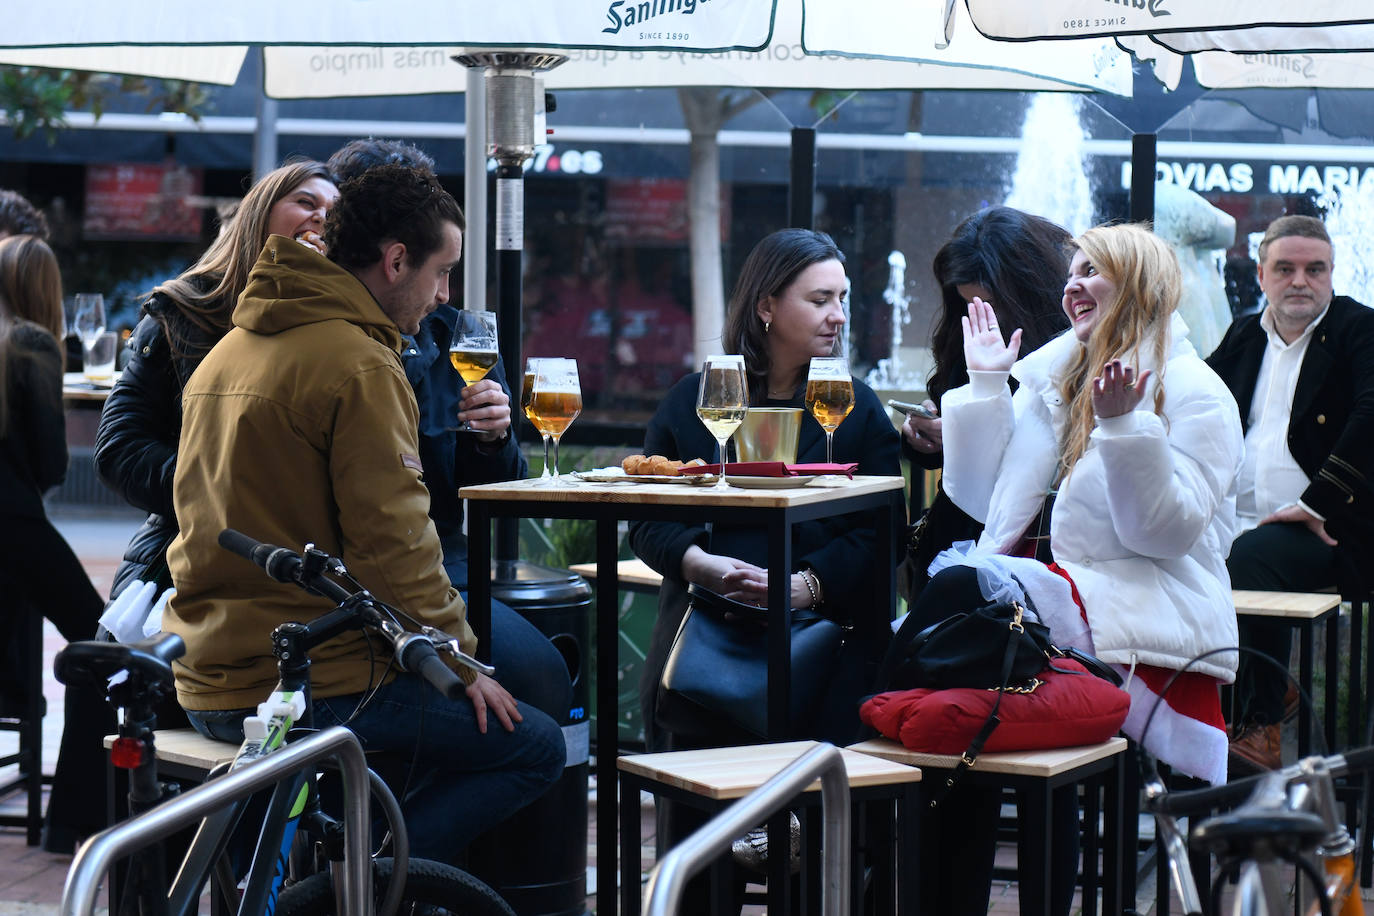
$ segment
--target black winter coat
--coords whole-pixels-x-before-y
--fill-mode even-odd
[[[131,337],[131,357],[105,405],[96,436],[95,461],[102,480],[134,506],[148,512],[150,516],[130,540],[114,580],[111,597],[117,595],[129,581],[160,575],[168,586],[164,552],[178,529],[172,502],[172,489],[182,418],[181,394],[188,378],[219,337],[187,322],[169,298],[157,293],[145,304],[145,313]],[[170,323],[181,342],[179,352],[174,353],[163,322]]]
[[[57,342],[48,331],[30,321],[16,321],[11,329],[6,364],[7,403],[9,411],[8,426],[0,440],[0,518],[45,518],[42,493],[64,481],[68,462],[62,394],[62,360]]]

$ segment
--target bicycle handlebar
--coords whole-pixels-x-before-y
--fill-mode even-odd
[[[396,660],[402,669],[419,675],[451,700],[465,696],[466,685],[438,655],[435,646],[442,645],[460,664],[491,677],[496,671],[459,650],[454,639],[441,631],[426,627],[423,634],[406,630],[393,620],[380,613],[366,620],[391,639]],[[358,595],[366,596],[366,603],[383,608],[387,607],[364,590],[353,592],[322,574],[306,574],[304,558],[290,549],[260,542],[237,530],[225,528],[217,540],[222,547],[258,565],[274,580],[294,584],[341,604]]]
[[[1147,795],[1145,805],[1150,812],[1173,816],[1183,816],[1203,814],[1217,808],[1239,803],[1248,799],[1261,780],[1276,773],[1288,781],[1302,776],[1302,760],[1279,770],[1248,777],[1212,787],[1175,792],[1168,792],[1151,798]],[[1324,758],[1323,763],[1333,776],[1342,776],[1352,772],[1374,769],[1374,746],[1353,749]]]

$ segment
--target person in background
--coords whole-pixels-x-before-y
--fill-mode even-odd
[[[943,306],[931,341],[934,368],[927,382],[927,398],[923,405],[936,416],[929,418],[909,414],[902,426],[903,454],[912,464],[910,514],[915,521],[908,546],[909,602],[913,601],[929,579],[927,568],[936,555],[955,542],[977,538],[983,527],[955,506],[940,484],[929,507],[922,509],[921,470],[932,471],[943,467],[942,425],[937,406],[944,393],[969,382],[964,359],[961,320],[967,315],[967,303],[977,296],[994,307],[1001,329],[1022,328],[1022,354],[1033,352],[1069,327],[1061,302],[1071,234],[1051,221],[1011,208],[999,206],[983,210],[963,220],[936,254],[931,268],[941,290]]]
[[[1235,520],[1235,482],[1242,455],[1241,430],[1230,393],[1188,344],[1184,322],[1175,313],[1181,290],[1181,272],[1170,248],[1142,225],[1092,228],[1077,239],[1061,303],[1072,329],[1019,361],[1020,328],[1004,337],[996,311],[979,297],[972,299],[961,327],[970,383],[944,393],[945,488],[956,505],[986,526],[974,549],[945,551],[893,644],[899,646],[933,623],[987,603],[986,584],[1020,584],[1057,645],[1079,648],[1118,668],[1132,699],[1123,731],[1176,771],[1216,783],[1225,781],[1225,734],[1217,686],[1234,678],[1234,654],[1192,661],[1199,654],[1236,645],[1235,617],[1224,559]],[[987,912],[998,808],[993,794],[958,785],[939,810],[922,815],[921,834],[941,838],[933,853],[921,861],[922,913]],[[1077,866],[1077,819],[1056,816],[1051,894],[1053,914],[1069,912]],[[1143,727],[1166,683],[1177,674],[1169,698],[1144,735]],[[1043,885],[1022,896],[1024,916],[1038,915]],[[1056,791],[1055,808],[1075,801],[1074,787]],[[1006,379],[1013,373],[1021,383],[1013,396]]]
[[[1234,589],[1316,592],[1334,586],[1368,588],[1367,562],[1374,548],[1374,449],[1374,311],[1346,296],[1333,296],[1333,246],[1322,221],[1308,216],[1283,216],[1269,225],[1259,247],[1258,279],[1267,299],[1264,311],[1237,319],[1207,361],[1233,393],[1245,433],[1245,456],[1237,493],[1238,529],[1227,563]],[[1250,656],[1242,657],[1237,689],[1244,708],[1229,749],[1232,773],[1245,774],[1280,766],[1280,722],[1285,716],[1286,678],[1280,669]],[[1286,670],[1291,655],[1291,628],[1246,620],[1240,627],[1241,644],[1267,654]]]
[[[0,240],[12,235],[29,235],[46,242],[49,236],[49,229],[46,217],[25,198],[16,191],[0,188]]]
[[[447,357],[451,340],[470,321],[465,310],[444,302],[422,320],[415,334],[403,334],[401,358],[419,408],[419,454],[431,500],[429,509],[442,545],[445,572],[466,601],[469,580],[467,539],[464,530],[464,504],[457,494],[460,487],[528,477],[528,464],[512,432],[510,389],[501,360],[481,381],[468,386]],[[491,601],[492,661],[503,687],[560,722],[567,717],[572,701],[572,688],[566,662],[556,648],[531,623],[501,601]],[[351,141],[329,158],[328,167],[341,184],[379,165],[398,164],[434,173],[434,160],[412,144],[367,138]],[[458,421],[467,421],[475,431],[456,431]]]
[[[826,233],[786,228],[762,239],[746,258],[730,300],[723,343],[726,351],[744,355],[752,407],[803,407],[810,358],[832,356],[838,351],[847,287],[843,255]],[[761,528],[732,525],[690,525],[673,522],[634,522],[629,529],[634,552],[664,577],[649,649],[639,685],[648,749],[660,751],[756,742],[723,726],[718,719],[704,722],[696,734],[667,733],[654,725],[658,691],[668,653],[688,605],[687,587],[691,583],[748,604],[764,604],[767,599],[767,536]],[[874,584],[884,580],[888,570],[879,568],[879,537],[862,516],[844,514],[793,526],[793,569],[788,572],[792,608],[819,608],[824,615],[845,623],[872,609],[879,596]],[[853,410],[834,432],[834,457],[837,462],[857,462],[859,475],[899,475],[899,436],[873,390],[855,378]],[[717,460],[717,443],[698,418],[695,407],[701,373],[691,373],[671,388],[647,428],[643,451],[678,460]],[[850,743],[858,732],[857,698],[869,689],[876,664],[885,648],[851,641],[808,732],[794,736]],[[701,820],[674,806],[660,806],[658,841],[662,851],[684,838]],[[802,421],[797,454],[800,463],[825,462],[826,446],[823,429],[808,413]]]
[[[171,496],[181,428],[182,396],[186,383],[207,353],[230,330],[232,311],[247,282],[249,272],[270,234],[299,239],[321,251],[324,220],[338,193],[329,170],[320,162],[304,160],[283,165],[255,183],[205,254],[184,273],[155,288],[144,305],[144,314],[129,340],[130,358],[103,409],[93,450],[97,469],[103,481],[137,508],[150,514],[130,541],[112,586],[111,599],[136,579],[170,585],[165,562],[165,550],[178,529]]]
[[[56,260],[49,246],[37,236],[15,235],[0,241],[0,415],[0,574],[11,615],[30,613],[46,616],[68,642],[92,637],[104,604],[70,546],[47,518],[42,494],[65,479],[68,462],[62,389],[63,357],[59,342],[64,332],[61,278]],[[63,734],[46,817],[43,846],[51,852],[71,852],[77,840],[104,827],[105,768],[100,751],[102,737],[114,726],[113,716],[104,704],[69,689],[65,698]],[[0,675],[0,707],[8,716],[22,709],[25,685],[3,681],[33,661],[15,656],[28,649],[13,638],[15,618],[0,618],[0,656],[6,660]]]
[[[266,635],[283,622],[315,619],[329,608],[291,583],[275,583],[217,543],[226,527],[277,545],[315,543],[385,602],[417,622],[447,631],[471,654],[477,641],[465,618],[465,605],[447,577],[418,457],[417,405],[400,363],[401,333],[415,334],[423,318],[448,299],[449,279],[461,256],[463,216],[456,202],[428,171],[387,164],[346,182],[325,226],[329,257],[280,235],[270,235],[233,312],[234,327],[203,360],[183,392],[184,422],[173,490],[180,530],[167,553],[175,588],[163,625],[184,639],[187,653],[173,665],[178,699],[197,731],[220,740],[242,741],[243,721],[278,680]],[[414,673],[393,671],[394,658],[355,631],[328,641],[312,651],[312,712],[317,726],[347,725],[371,752],[404,766],[392,779],[408,826],[412,855],[452,863],[471,839],[541,795],[563,772],[567,753],[562,731],[546,714],[515,699],[493,678],[460,667],[465,694],[453,700]]]

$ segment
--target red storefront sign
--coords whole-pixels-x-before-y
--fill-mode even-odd
[[[204,200],[201,196],[203,171],[175,164],[105,164],[87,166],[83,235],[89,239],[134,239],[180,241],[195,241],[201,237]]]

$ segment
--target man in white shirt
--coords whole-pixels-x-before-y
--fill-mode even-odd
[[[1374,477],[1374,311],[1347,297],[1332,297],[1333,248],[1323,223],[1311,216],[1284,216],[1270,224],[1259,247],[1258,280],[1268,302],[1262,313],[1237,318],[1208,362],[1235,394],[1245,432],[1246,454],[1238,482],[1238,530],[1228,562],[1234,589],[1313,591],[1335,586],[1362,587],[1358,573],[1374,542],[1371,481]],[[1243,713],[1231,743],[1230,763],[1234,773],[1279,767],[1279,739],[1287,681],[1283,673],[1291,652],[1291,630],[1287,625],[1245,622],[1241,626],[1241,643],[1277,659],[1282,669],[1252,657],[1242,657],[1237,685]]]

